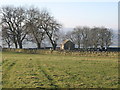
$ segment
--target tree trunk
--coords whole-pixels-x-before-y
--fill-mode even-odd
[[[19,43],[18,41],[19,49],[22,49],[22,42],[20,41]]]
[[[56,43],[53,39],[52,41],[52,36],[50,36],[48,32],[46,32],[47,35],[52,45],[53,50],[56,50],[56,46],[58,45]],[[44,30],[46,31],[48,30]]]
[[[10,42],[7,42],[8,49],[9,47],[10,49],[11,44],[10,46]]]
[[[41,48],[41,44],[39,43],[37,43],[37,48],[40,49]]]
[[[14,42],[16,50],[18,48],[17,44],[18,43]]]
[[[81,41],[80,36],[78,36],[78,42],[77,40],[78,46],[79,51],[80,49],[80,44],[81,42],[80,43],[80,39]]]
[[[13,40],[16,50],[18,48],[17,39],[16,41],[15,35],[13,36]]]
[[[10,48],[10,46],[12,45],[8,44],[8,48]]]
[[[21,45],[20,43],[19,48],[22,49],[22,44]]]
[[[78,49],[80,49],[80,42],[78,42]]]
[[[57,50],[56,49],[57,44],[53,44],[52,47],[53,45],[53,50]]]

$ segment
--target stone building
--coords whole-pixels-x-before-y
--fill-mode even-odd
[[[60,45],[60,49],[63,50],[74,50],[75,46],[75,44],[70,40],[64,40],[62,44]]]

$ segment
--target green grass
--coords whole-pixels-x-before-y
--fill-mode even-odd
[[[73,56],[53,55],[49,55],[31,54],[13,53],[7,52],[3,52],[2,56],[3,58],[3,62],[2,66],[3,70],[3,77],[2,75],[3,83],[3,88],[34,88],[38,87],[41,88],[117,88],[118,86],[118,58],[116,57],[112,58],[108,57],[89,57]]]
[[[0,51],[0,89],[2,89],[2,53]]]

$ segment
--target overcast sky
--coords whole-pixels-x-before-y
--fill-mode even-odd
[[[77,26],[91,26],[89,27],[98,26],[103,26],[117,30],[118,26],[118,0],[83,0],[85,1],[81,0],[1,0],[0,2],[0,6],[10,5],[15,6],[21,6],[28,7],[32,6],[40,8],[40,9],[43,8],[49,9],[48,10],[51,14],[52,15],[61,23],[62,23],[65,28],[73,28]]]

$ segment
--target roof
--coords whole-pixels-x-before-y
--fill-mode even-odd
[[[64,40],[62,44],[64,44],[68,42],[69,40],[71,43],[71,40],[67,39],[68,40]]]

